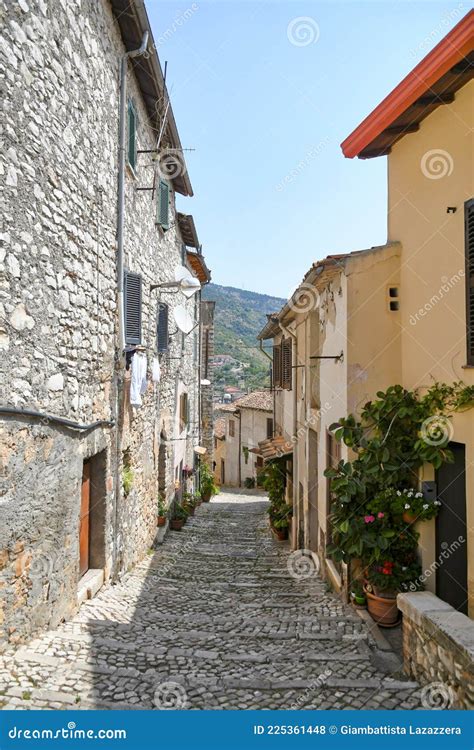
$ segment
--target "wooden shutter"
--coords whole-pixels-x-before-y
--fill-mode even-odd
[[[465,245],[466,267],[466,316],[467,338],[467,365],[474,365],[474,199],[471,199],[465,203]]]
[[[163,303],[159,303],[158,307],[157,330],[157,349],[158,353],[164,353],[168,351],[169,341],[169,308],[167,304]]]
[[[282,363],[281,367],[282,371],[282,387],[288,390],[292,390],[292,341],[290,337],[282,341]]]
[[[281,345],[274,345],[273,350],[273,388],[280,388],[282,384],[281,381],[281,353],[282,349]]]
[[[169,188],[168,183],[164,180],[160,179],[157,194],[157,223],[161,225],[164,230],[169,229]]]
[[[189,419],[189,414],[188,393],[182,393],[180,397],[180,429],[182,430],[188,425]]]
[[[129,99],[128,106],[128,146],[127,157],[130,167],[134,170],[136,169],[137,155],[137,115],[133,103]]]
[[[124,275],[124,302],[125,324],[125,338],[127,344],[141,344],[141,317],[142,295],[142,280],[140,275],[126,271]]]
[[[273,437],[273,419],[271,418],[267,418],[266,423],[267,426],[266,431],[266,435],[267,439],[269,439]]]

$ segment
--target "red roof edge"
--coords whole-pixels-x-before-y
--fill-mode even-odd
[[[345,157],[352,158],[356,156],[399,117],[403,112],[421,96],[428,91],[431,86],[472,50],[474,39],[474,10],[470,10],[459,22],[420,62],[372,112],[362,122],[341,144],[341,148]]]

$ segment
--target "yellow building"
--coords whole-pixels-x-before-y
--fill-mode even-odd
[[[398,299],[400,321],[401,383],[406,389],[426,389],[435,382],[452,383],[458,381],[474,386],[474,275],[473,102],[474,84],[472,80],[474,15],[472,11],[440,42],[341,145],[345,157],[371,158],[388,155],[388,240],[401,245],[400,283]],[[427,580],[426,588],[461,611],[474,616],[474,411],[454,414],[449,431],[456,464],[446,464],[434,475],[427,470],[421,479],[436,480],[438,493],[444,503],[436,520],[424,523],[420,528],[423,567],[427,568],[438,559],[444,546],[460,536],[468,541]]]

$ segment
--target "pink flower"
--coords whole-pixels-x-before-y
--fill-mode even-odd
[[[365,523],[371,523],[375,521],[375,517],[372,515],[366,515],[364,518]]]
[[[379,512],[377,515],[378,518],[380,519],[384,517],[384,513],[383,512]]]

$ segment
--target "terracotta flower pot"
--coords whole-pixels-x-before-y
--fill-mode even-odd
[[[271,526],[271,530],[276,537],[279,541],[284,541],[288,539],[288,528],[284,529],[276,529],[272,524]]]
[[[402,517],[404,522],[408,524],[413,524],[416,520],[416,516],[409,511],[405,511]]]
[[[367,600],[368,611],[376,623],[386,627],[390,627],[395,625],[398,623],[399,615],[397,604],[396,595],[384,597],[378,596],[366,590],[365,593]]]
[[[182,519],[172,519],[170,522],[170,528],[177,531],[181,530],[184,524],[184,520]]]
[[[211,490],[207,491],[202,492],[201,497],[203,502],[209,502],[211,498],[212,494]]]
[[[157,519],[157,526],[160,527],[164,526],[166,522],[166,517],[164,516],[158,516]]]

